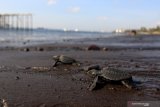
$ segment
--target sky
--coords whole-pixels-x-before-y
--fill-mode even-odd
[[[88,31],[112,31],[118,28],[127,29],[136,29],[142,27],[154,27],[158,25],[160,25],[160,0],[0,0],[0,12],[1,14],[6,13],[32,13],[33,15],[33,20],[34,26],[36,29],[38,27],[42,27],[54,29],[66,29],[71,30],[76,29]]]

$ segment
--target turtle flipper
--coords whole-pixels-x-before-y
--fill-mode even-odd
[[[98,75],[94,80],[90,87],[89,88],[90,91],[92,91],[96,88],[98,80]]]
[[[55,62],[52,67],[56,67],[57,66],[57,62],[58,63],[61,61],[55,61]]]
[[[128,80],[122,80],[121,83],[125,86],[130,89],[133,89],[133,84]]]
[[[59,61],[56,61],[53,65],[52,67],[56,67],[57,66],[57,62]]]
[[[96,90],[102,88],[103,88],[103,87],[105,83],[105,82],[102,78],[101,76],[99,76],[95,77],[95,79],[93,81],[93,82],[89,88],[90,91]]]

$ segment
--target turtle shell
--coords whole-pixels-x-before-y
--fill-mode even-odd
[[[106,79],[116,81],[128,79],[132,78],[132,76],[128,73],[127,72],[116,69],[110,68],[103,68],[103,70],[101,70],[101,76],[105,78]]]
[[[67,56],[61,55],[59,57],[59,61],[65,64],[71,64],[76,62],[76,60]]]

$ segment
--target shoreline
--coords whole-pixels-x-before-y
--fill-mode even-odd
[[[62,50],[66,48],[67,50],[68,48],[75,49],[86,50],[86,48],[92,45],[95,45],[101,48],[101,50],[105,49],[112,50],[148,50],[160,50],[160,35],[138,35],[134,36],[128,35],[122,35],[118,36],[108,37],[88,38],[84,39],[66,40],[62,41],[64,42],[47,43],[33,44],[29,42],[19,46],[1,46],[0,48],[1,52],[3,50],[22,50],[26,48],[30,49],[33,51],[39,51],[39,49],[41,49],[47,51],[51,50],[62,49]]]
[[[92,106],[97,107],[102,106],[121,106],[126,107],[128,101],[160,101],[160,79],[159,81],[160,73],[160,51],[159,47],[156,49],[152,48],[148,49],[141,49],[137,48],[133,49],[129,46],[124,47],[120,48],[116,46],[115,47],[111,46],[112,47],[104,46],[109,49],[103,51],[103,46],[95,44],[100,47],[100,50],[86,50],[89,44],[80,44],[50,44],[33,46],[17,48],[9,49],[0,49],[0,90],[0,98],[5,99],[9,106],[10,107],[55,107],[59,106],[80,107],[84,106],[88,107]],[[101,68],[106,67],[112,67],[118,69],[123,70],[133,75],[133,80],[141,82],[141,84],[136,84],[137,90],[130,90],[125,87],[121,85],[107,84],[103,88],[96,91],[89,91],[88,88],[93,81],[93,77],[80,69],[84,68],[83,67],[91,65],[96,65],[98,64]],[[63,54],[74,58],[82,63],[80,66],[72,65],[60,65],[55,68],[52,67],[53,63],[52,56],[55,55],[60,55]],[[133,37],[128,37],[128,39],[124,39],[126,43],[136,42],[134,43],[140,42],[139,39],[133,39]],[[146,40],[150,40],[150,38],[142,37],[140,41],[146,43]],[[117,41],[113,38],[107,41],[113,42]],[[118,42],[125,37],[119,37]],[[23,50],[29,47],[29,51]],[[156,41],[160,41],[156,39],[152,42]],[[44,50],[40,50],[41,47]]]

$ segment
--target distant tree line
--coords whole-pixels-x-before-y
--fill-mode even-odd
[[[154,33],[152,34],[156,33],[154,34],[160,34],[160,26],[158,26],[154,28],[150,28],[142,27],[138,30],[136,31],[140,32],[149,33]]]

